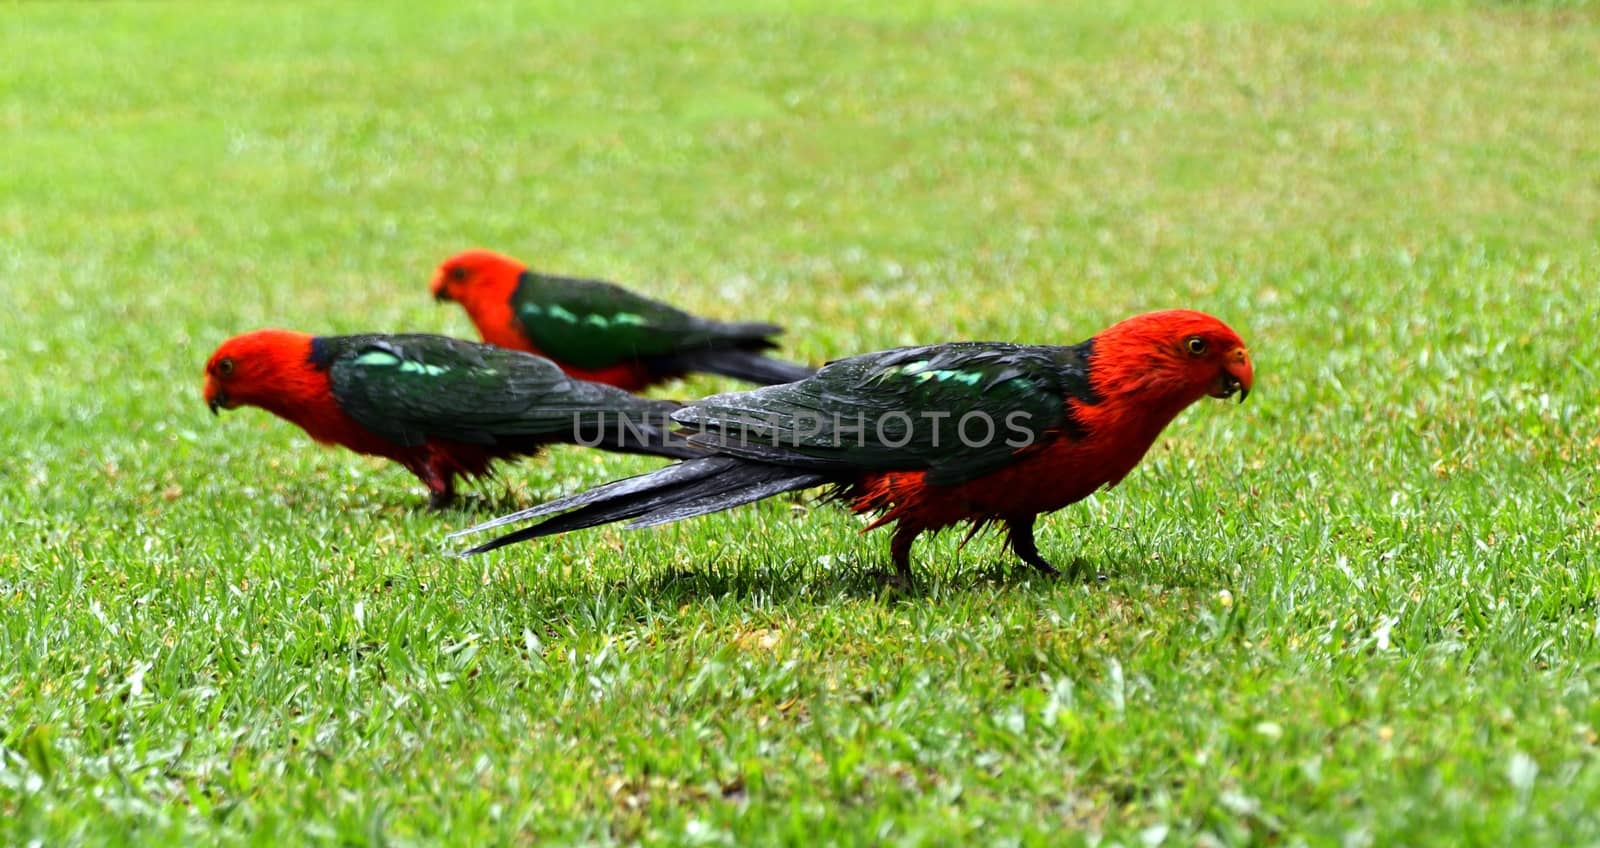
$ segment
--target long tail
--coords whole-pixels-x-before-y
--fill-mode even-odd
[[[713,373],[761,385],[771,385],[793,382],[813,376],[816,369],[803,365],[765,356],[758,351],[735,349],[723,349],[682,354],[677,357],[677,363],[686,371]]]
[[[510,514],[453,534],[451,539],[530,518],[559,513],[563,514],[499,537],[465,551],[463,555],[478,554],[521,541],[626,520],[629,528],[647,527],[720,511],[789,491],[812,487],[828,481],[827,476],[813,471],[756,462],[739,458],[716,456],[684,461],[660,470],[607,484],[581,493]]]

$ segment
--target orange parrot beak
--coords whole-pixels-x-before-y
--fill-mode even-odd
[[[432,294],[435,300],[439,302],[445,302],[453,300],[446,288],[446,277],[442,269],[435,274],[430,286]]]
[[[1222,372],[1218,377],[1210,394],[1214,397],[1225,399],[1231,397],[1237,392],[1240,403],[1244,402],[1250,391],[1253,383],[1253,370],[1248,351],[1243,347],[1232,350],[1226,357]]]

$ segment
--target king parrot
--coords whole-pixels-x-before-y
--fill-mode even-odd
[[[1188,406],[1205,396],[1245,398],[1254,380],[1250,357],[1238,334],[1216,318],[1195,311],[1169,310],[1131,317],[1071,346],[1032,346],[1003,343],[949,343],[876,352],[831,362],[811,378],[797,383],[711,397],[676,411],[671,418],[691,433],[688,440],[711,454],[521,511],[454,534],[458,536],[525,519],[562,513],[477,546],[466,553],[479,553],[524,540],[620,521],[644,528],[737,506],[784,492],[827,485],[856,512],[878,514],[867,529],[894,524],[890,547],[896,582],[909,583],[911,543],[922,533],[970,521],[973,532],[994,523],[1005,525],[1013,553],[1041,573],[1058,573],[1037,551],[1034,520],[1121,481],[1139,462],[1163,428]]]
[[[718,374],[762,385],[791,382],[809,377],[814,369],[763,355],[777,346],[773,339],[783,328],[767,323],[727,323],[698,317],[606,282],[539,274],[513,258],[485,250],[470,250],[452,257],[440,265],[430,285],[436,300],[460,302],[485,342],[549,357],[571,376],[635,391],[694,372]]]
[[[207,361],[204,396],[212,412],[244,405],[260,407],[301,427],[315,440],[390,459],[406,467],[428,487],[431,507],[441,508],[453,501],[455,478],[487,475],[495,461],[531,455],[550,443],[575,443],[615,451],[683,458],[705,455],[669,430],[667,419],[677,403],[640,398],[610,386],[571,379],[549,360],[503,348],[426,334],[317,336],[277,329],[262,329],[230,338]]]

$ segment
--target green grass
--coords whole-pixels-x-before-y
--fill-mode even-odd
[[[871,13],[807,4],[478,3],[407,10],[374,4],[10,4],[0,16],[0,516],[0,842],[443,842],[1303,844],[1594,844],[1600,840],[1600,575],[1600,287],[1600,14],[1588,4],[1222,2],[1098,4],[909,2]],[[653,531],[598,530],[459,561],[445,534],[506,509],[655,465],[566,449],[506,471],[452,514],[426,513],[419,484],[394,465],[313,447],[299,431],[256,410],[211,419],[200,398],[201,363],[223,337],[266,324],[316,331],[421,330],[471,335],[464,315],[427,298],[432,265],[467,245],[496,246],[550,270],[611,277],[707,314],[784,320],[790,355],[815,360],[913,342],[973,338],[1069,343],[1137,310],[1180,305],[1215,312],[1240,330],[1256,355],[1257,390],[1243,407],[1203,403],[1180,418],[1126,483],[1044,523],[1043,553],[1107,572],[1105,583],[1037,582],[988,535],[959,550],[955,533],[918,545],[919,593],[880,594],[886,540],[834,507],[784,500]],[[688,396],[732,387],[700,379],[670,390]]]

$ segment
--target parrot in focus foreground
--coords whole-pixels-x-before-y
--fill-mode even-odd
[[[1239,336],[1220,320],[1197,311],[1168,310],[1131,317],[1076,345],[1050,346],[964,342],[895,349],[833,361],[804,381],[715,396],[680,408],[671,417],[706,455],[518,512],[454,534],[460,536],[534,517],[554,516],[479,545],[469,555],[517,542],[624,520],[636,529],[718,511],[794,490],[826,486],[855,512],[876,515],[867,529],[893,524],[889,546],[896,583],[910,583],[910,550],[918,535],[967,522],[974,532],[993,524],[1003,525],[1015,555],[1042,574],[1059,573],[1038,551],[1034,534],[1035,519],[1120,482],[1136,466],[1168,423],[1203,396],[1246,398],[1254,379],[1250,356]]]
[[[451,257],[438,267],[430,287],[436,300],[458,302],[466,311],[484,342],[548,357],[573,377],[636,391],[692,373],[712,373],[766,386],[810,377],[815,369],[765,356],[783,328],[767,323],[726,323],[695,316],[606,282],[539,274],[511,257],[485,250],[470,250]]]
[[[244,405],[259,407],[304,429],[315,441],[341,445],[356,452],[388,458],[407,468],[427,485],[432,508],[443,508],[455,498],[455,478],[487,476],[494,461],[529,456],[551,443],[574,443],[622,452],[686,458],[704,454],[671,432],[667,417],[679,404],[641,398],[610,386],[571,379],[549,360],[503,348],[427,334],[318,336],[278,329],[262,329],[230,338],[218,347],[206,364],[205,399],[212,412]]]

